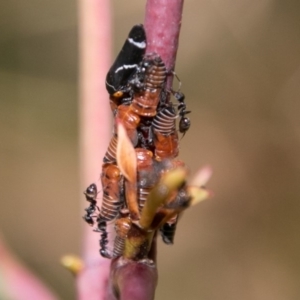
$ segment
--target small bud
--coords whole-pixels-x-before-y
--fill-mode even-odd
[[[70,254],[62,257],[60,262],[62,266],[69,270],[72,274],[76,276],[77,275],[81,272],[84,266],[83,262],[79,257],[75,255]]]

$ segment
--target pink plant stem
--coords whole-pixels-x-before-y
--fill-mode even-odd
[[[131,261],[123,262],[124,258],[120,258],[112,262],[112,278],[118,278],[118,283],[116,287],[117,291],[117,295],[119,292],[119,300],[150,300],[154,299],[155,290],[157,283],[157,270],[155,266],[150,266],[142,262]]]
[[[94,182],[98,185],[98,190],[102,189],[99,179],[101,171],[103,158],[111,136],[111,111],[109,105],[109,98],[105,88],[105,77],[111,63],[111,35],[110,0],[79,0],[79,65],[80,103],[79,107],[80,115],[80,155],[81,167],[80,165],[81,182],[80,186],[82,191],[90,184]],[[105,296],[109,273],[110,261],[101,257],[99,253],[99,234],[96,234],[82,219],[83,233],[83,241],[82,245],[83,257],[85,268],[77,277],[77,285],[78,299],[84,300],[101,299],[105,299]],[[80,198],[82,216],[84,213],[84,208],[88,205],[82,193]],[[101,195],[99,192],[97,200],[101,201]]]
[[[147,46],[146,53],[156,52],[160,55],[168,70],[174,70],[177,51],[178,47],[178,43],[181,24],[183,5],[184,0],[148,0],[146,4],[146,11],[144,25],[145,25],[147,40]],[[168,87],[170,87],[172,83],[172,78],[168,82]]]
[[[146,53],[150,53],[155,52],[159,54],[164,62],[168,70],[174,70],[180,29],[183,5],[183,0],[148,0],[146,4],[145,25],[147,40],[147,46]],[[157,271],[156,267],[150,266],[139,261],[131,261],[127,264],[122,261],[122,257],[112,262],[111,274],[116,289],[120,295],[118,299],[125,300],[149,300],[154,299],[155,290],[157,281]],[[156,254],[156,241],[154,240],[151,251],[152,258],[155,262]],[[170,88],[172,84],[172,76],[170,76],[166,88]]]
[[[0,299],[9,299],[22,300],[33,299],[54,300],[59,298],[53,293],[19,261],[7,247],[0,233],[0,276],[1,280],[0,293]]]

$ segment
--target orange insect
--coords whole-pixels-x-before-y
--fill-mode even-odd
[[[117,219],[115,223],[115,227],[116,235],[114,243],[113,253],[113,257],[117,257],[122,255],[124,250],[125,242],[125,240],[130,229],[132,223],[129,217],[124,217]]]
[[[120,172],[119,168],[115,164],[105,163],[102,167],[101,179],[103,190],[103,200],[101,206],[100,212],[97,219],[98,223],[110,221],[116,218],[120,210],[124,203],[124,199],[122,199],[122,194],[123,177]]]
[[[140,124],[141,119],[153,117],[156,115],[157,107],[159,103],[162,90],[166,80],[167,73],[165,65],[159,55],[155,54],[149,54],[144,57],[135,78],[131,84],[135,86],[132,103],[129,105],[119,105],[115,117],[122,122],[134,146],[137,146],[138,138],[137,129]]]
[[[152,117],[156,115],[157,106],[160,100],[160,96],[161,92],[166,80],[167,72],[165,65],[159,55],[153,53],[145,56],[141,64],[141,71],[140,71],[143,75],[140,77],[144,78],[144,83],[142,83],[143,88],[139,88],[137,92],[134,95],[133,100],[131,106],[133,111],[137,114],[144,117]]]
[[[158,160],[168,159],[173,158],[177,156],[179,152],[179,148],[178,135],[175,127],[175,123],[177,116],[173,107],[171,105],[160,110],[153,120],[152,124],[153,128],[154,135],[155,157]]]
[[[153,153],[147,149],[141,148],[136,148],[137,162],[137,196],[139,208],[140,212],[141,211],[146,201],[150,191],[159,180],[159,175],[156,171],[154,167]]]

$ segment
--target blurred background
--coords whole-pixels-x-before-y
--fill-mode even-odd
[[[156,296],[158,300],[178,299],[227,300],[300,300],[300,174],[300,118],[300,2],[272,0],[186,0],[176,67],[191,115],[192,127],[181,142],[180,158],[190,167],[192,173],[205,164],[210,164],[215,172],[208,186],[215,192],[214,198],[188,210],[180,220],[174,246],[170,247],[159,242],[158,258],[159,280]],[[13,0],[4,2],[0,14],[0,137],[0,174],[1,194],[0,227],[13,251],[63,299],[76,299],[73,277],[59,265],[59,258],[68,252],[79,254],[81,229],[83,225],[80,202],[84,200],[79,182],[78,125],[78,26],[76,1],[25,1]],[[145,0],[119,1],[113,0],[114,58],[133,24],[143,22]]]

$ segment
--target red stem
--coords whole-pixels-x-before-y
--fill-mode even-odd
[[[107,93],[104,86],[106,72],[110,66],[110,35],[110,13],[108,0],[93,0],[87,1],[83,0],[79,2],[80,23],[80,133],[81,168],[82,180],[82,190],[92,182],[99,184],[99,174],[101,170],[102,160],[110,138],[110,121],[111,115]],[[83,256],[86,268],[77,278],[78,299],[105,299],[114,300],[113,289],[118,291],[122,300],[153,299],[157,280],[157,272],[155,267],[139,262],[130,262],[120,265],[121,259],[113,260],[111,267],[111,276],[110,283],[108,277],[110,261],[99,256],[99,236],[92,231],[88,226],[84,226],[84,233]],[[169,71],[174,69],[182,14],[183,0],[148,0],[146,6],[145,26],[147,35],[147,52],[156,52],[161,56]],[[156,243],[154,242],[151,252],[151,257],[155,262]],[[87,203],[82,202],[82,207]],[[168,84],[171,84],[171,76]],[[108,283],[111,288],[107,289]]]
[[[150,53],[155,52],[159,54],[163,60],[168,70],[174,70],[180,29],[183,5],[183,0],[148,0],[146,4],[145,25],[147,40],[147,46],[146,53]],[[157,281],[157,268],[137,261],[124,262],[121,257],[112,263],[111,270],[111,275],[113,279],[115,289],[120,295],[118,299],[125,300],[149,300],[154,299],[155,289]],[[156,257],[156,240],[154,239],[150,255],[154,262]],[[166,87],[170,87],[172,83],[172,75],[170,77]]]
[[[152,266],[146,263],[139,261],[127,261],[122,258],[112,261],[112,270],[111,274],[113,283],[115,278],[117,279],[115,287],[113,287],[120,300],[150,300],[154,299],[155,290],[157,283],[157,270],[154,264]]]
[[[181,26],[182,13],[184,0],[148,0],[146,4],[146,11],[144,25],[145,25],[147,40],[147,46],[146,53],[155,52],[159,54],[166,65],[167,69],[171,71],[175,69],[175,63],[178,46],[179,35]],[[172,76],[168,83],[168,87],[170,87],[172,83]]]
[[[59,298],[47,288],[30,270],[26,268],[23,264],[11,251],[5,244],[2,236],[0,233],[0,272],[1,276],[0,295],[0,299],[9,299],[22,300],[33,299],[54,300]]]

